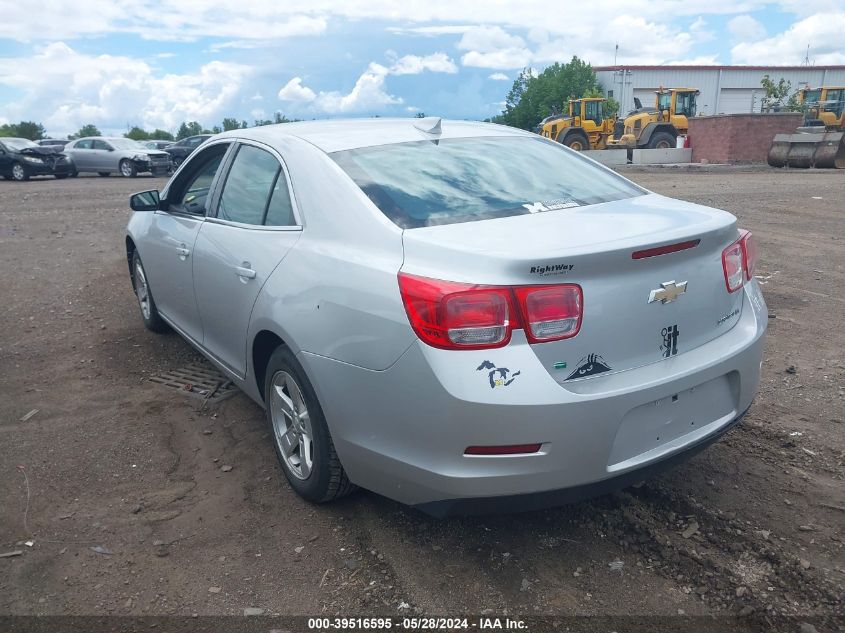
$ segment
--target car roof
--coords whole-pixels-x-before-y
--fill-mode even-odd
[[[224,132],[218,137],[234,137],[254,140],[272,145],[276,141],[286,137],[297,137],[310,143],[327,153],[380,145],[414,141],[491,136],[533,137],[533,134],[520,129],[488,123],[456,120],[441,120],[436,117],[422,118],[374,118],[318,120],[277,124]],[[440,133],[431,133],[424,131],[432,128],[440,121]]]
[[[0,141],[7,141],[16,140],[34,142],[27,139],[20,137],[0,137]]]

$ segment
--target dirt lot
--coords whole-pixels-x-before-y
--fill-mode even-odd
[[[0,559],[0,614],[193,615],[241,614],[245,608],[260,608],[267,614],[567,614],[740,615],[751,628],[797,630],[801,620],[813,620],[821,633],[836,626],[829,617],[845,615],[845,353],[845,172],[713,169],[628,169],[626,175],[657,192],[729,210],[757,235],[763,252],[758,270],[771,315],[761,391],[746,420],[712,447],[673,472],[637,488],[580,505],[522,515],[435,520],[365,491],[334,505],[312,507],[290,492],[278,467],[260,409],[242,394],[202,411],[197,400],[147,381],[148,377],[198,361],[198,356],[176,335],[155,336],[143,328],[128,280],[121,233],[128,217],[127,193],[164,183],[153,179],[84,178],[0,184],[0,554],[20,550],[22,555]]]

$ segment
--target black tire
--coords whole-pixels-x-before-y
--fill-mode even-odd
[[[306,500],[315,503],[326,503],[344,496],[355,490],[356,486],[349,481],[337,455],[325,418],[315,392],[302,367],[288,348],[280,345],[272,354],[267,364],[264,391],[266,415],[278,460],[290,485],[296,493]],[[287,373],[295,380],[307,408],[312,434],[313,460],[309,476],[303,479],[292,472],[282,454],[274,427],[270,393],[274,379],[281,372]]]
[[[11,177],[13,181],[21,182],[29,180],[29,174],[26,168],[22,163],[18,162],[13,162],[11,170]]]
[[[134,292],[139,303],[139,307],[144,325],[148,330],[158,333],[163,333],[169,330],[169,327],[159,315],[141,259],[137,251],[134,251],[132,257],[131,278]],[[145,312],[141,291],[142,280],[146,288],[149,309]],[[138,272],[140,269],[140,279]]]
[[[98,172],[98,175],[102,177],[109,177],[111,174],[111,172]]]
[[[128,159],[120,160],[119,167],[119,172],[122,176],[127,177],[137,177],[138,170],[134,163]]]
[[[68,177],[70,175],[68,174],[54,174],[55,178],[58,179],[64,179]]]
[[[79,176],[79,172],[75,170],[69,174],[71,176],[69,177],[75,178]]]
[[[566,146],[575,151],[584,151],[590,149],[589,141],[583,134],[573,133],[564,138],[563,143]]]
[[[669,132],[661,131],[652,135],[647,145],[647,148],[652,149],[668,149],[675,148],[677,141],[675,135]]]

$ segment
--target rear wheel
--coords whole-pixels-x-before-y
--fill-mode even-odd
[[[584,151],[589,149],[589,141],[583,134],[571,134],[565,138],[563,144],[576,151]]]
[[[268,421],[272,429],[276,453],[289,484],[304,499],[318,504],[331,501],[352,492],[356,488],[348,479],[336,453],[331,436],[315,392],[302,367],[288,348],[280,345],[271,356],[267,367],[264,393]]]
[[[120,162],[119,168],[122,176],[127,177],[137,177],[137,169],[131,161],[125,159]]]
[[[132,255],[132,278],[133,286],[139,305],[143,322],[146,328],[157,333],[161,333],[167,331],[168,327],[159,314],[149,286],[144,268],[137,250]]]
[[[11,175],[13,180],[20,182],[25,181],[29,179],[29,175],[25,167],[21,163],[15,162],[12,166]]]
[[[650,139],[647,147],[653,149],[668,149],[676,147],[676,137],[672,134],[668,132],[657,132]]]
[[[98,172],[98,175],[102,177],[109,177],[111,174],[111,172]]]

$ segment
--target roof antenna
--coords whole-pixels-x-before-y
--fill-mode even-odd
[[[425,133],[438,135],[442,133],[441,122],[441,117],[424,117],[426,118],[419,119],[414,124],[415,128]]]

